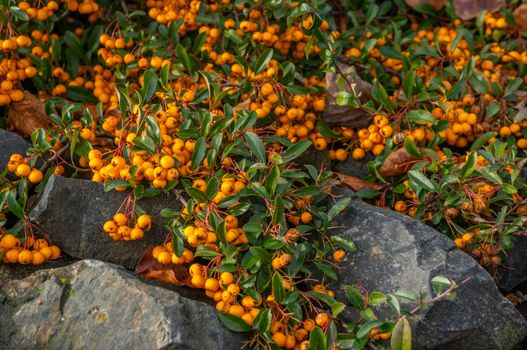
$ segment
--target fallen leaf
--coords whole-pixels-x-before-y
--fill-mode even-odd
[[[176,265],[172,264],[166,265],[161,264],[154,259],[152,255],[153,247],[150,247],[145,253],[137,265],[135,271],[136,274],[149,279],[153,279],[168,283],[179,285],[187,285],[186,281],[188,280],[189,273],[185,267],[181,265]]]
[[[41,128],[47,129],[49,126],[50,120],[45,112],[44,102],[27,91],[24,91],[24,99],[19,102],[14,102],[9,105],[9,110],[8,114],[7,129],[17,131],[27,137],[37,130]]]
[[[524,3],[519,6],[514,10],[513,15],[517,24],[520,28],[523,31],[527,31],[527,3]]]
[[[244,101],[243,101],[237,105],[233,107],[233,111],[236,112],[245,110],[249,110],[250,109],[250,105],[251,101],[252,100],[248,99]]]
[[[412,7],[415,8],[418,6],[423,5],[429,5],[433,7],[434,9],[439,10],[445,6],[447,2],[446,0],[406,0],[407,4]]]
[[[367,189],[379,190],[383,187],[382,185],[365,180],[352,176],[336,172],[335,173],[343,183],[356,192]]]
[[[393,152],[387,157],[382,165],[379,169],[379,174],[382,176],[394,176],[401,175],[407,173],[413,164],[418,158],[408,153],[407,149],[403,147]]]
[[[373,116],[362,109],[351,106],[337,104],[337,95],[343,91],[339,86],[338,81],[344,75],[351,86],[345,83],[344,87],[344,91],[352,94],[358,96],[362,103],[364,103],[371,99],[371,95],[372,85],[362,80],[358,75],[355,67],[341,63],[339,63],[337,73],[330,72],[326,74],[326,93],[324,115],[324,121],[330,126],[344,126],[352,128],[368,126]]]
[[[506,5],[506,0],[453,0],[453,5],[457,16],[464,20],[472,19],[476,17],[483,11],[495,12]]]

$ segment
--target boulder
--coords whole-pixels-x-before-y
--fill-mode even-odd
[[[173,195],[160,195],[155,197],[143,198],[136,203],[152,217],[153,223],[151,230],[145,232],[143,239],[134,241],[113,241],[102,229],[104,222],[112,219],[127,196],[129,192],[104,191],[103,185],[87,180],[76,179],[59,176],[51,176],[44,190],[34,202],[29,214],[31,221],[42,229],[49,237],[53,243],[59,245],[65,253],[76,258],[83,259],[87,258],[100,260],[121,265],[133,269],[143,254],[148,246],[160,244],[164,241],[168,232],[163,226],[164,218],[159,215],[160,211],[164,208],[180,209],[182,205]]]
[[[31,145],[20,136],[14,133],[5,130],[0,128],[0,172],[4,171],[5,167],[6,167],[10,157],[12,154],[17,153],[21,154],[22,156],[26,156],[26,151],[29,147]]]
[[[39,271],[22,280],[8,280],[0,278],[0,348],[10,348],[15,344],[22,349],[142,349],[240,349],[243,335],[228,331],[221,323],[214,307],[205,303],[186,298],[176,292],[145,283],[121,267],[95,260],[84,260],[62,268]]]
[[[327,150],[321,151],[316,150],[312,145],[308,150],[295,160],[295,163],[302,165],[306,165],[309,164],[313,166],[318,170],[323,169],[329,170],[331,167],[332,162],[329,156],[329,152]]]
[[[333,168],[334,171],[344,174],[360,178],[366,178],[369,174],[367,166],[368,162],[374,159],[375,157],[368,153],[365,159],[361,160],[356,160],[350,156],[344,161],[340,162],[336,162]]]
[[[527,255],[527,237],[521,235],[516,241],[514,247],[506,252],[506,256],[503,263],[504,267],[500,273],[501,276],[499,286],[506,291],[510,291],[527,280],[527,259],[525,258]]]
[[[441,275],[459,282],[470,279],[456,290],[456,296],[454,300],[445,299],[435,303],[421,313],[417,322],[413,324],[413,349],[484,350],[511,349],[527,335],[527,322],[510,302],[501,295],[492,277],[473,258],[456,248],[450,239],[433,229],[407,216],[375,207],[354,199],[349,207],[337,217],[331,226],[330,235],[341,235],[351,239],[357,244],[357,252],[351,255],[348,261],[339,272],[341,285],[347,284],[363,286],[366,290],[393,293],[400,290],[414,292],[425,291],[429,297],[434,294],[431,287],[431,278]],[[337,189],[336,194],[347,196],[354,196],[352,191]],[[341,315],[348,321],[353,320],[353,313],[349,310]],[[343,291],[336,287],[337,297],[346,300]]]

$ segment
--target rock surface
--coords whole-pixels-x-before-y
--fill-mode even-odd
[[[439,274],[459,282],[471,278],[456,291],[456,299],[438,301],[421,314],[420,322],[414,324],[413,349],[484,350],[511,349],[527,335],[527,323],[513,305],[500,294],[495,283],[489,274],[472,258],[456,248],[450,239],[431,228],[426,226],[411,218],[397,213],[371,206],[359,200],[353,200],[349,208],[339,215],[332,224],[331,235],[338,234],[353,239],[357,246],[357,252],[353,254],[340,272],[340,284],[359,284],[369,291],[392,293],[399,290],[415,292],[422,290],[432,296],[431,279]],[[338,189],[337,193],[346,196],[354,196],[351,191]],[[351,313],[343,313],[344,319],[351,320],[353,317]],[[342,290],[337,290],[337,296],[346,300]]]
[[[367,167],[367,163],[375,158],[372,154],[368,154],[365,159],[359,161],[354,159],[350,156],[346,160],[341,162],[337,162],[334,166],[334,171],[348,175],[353,176],[360,178],[365,178],[370,174]]]
[[[527,237],[522,237],[518,238],[514,246],[511,250],[506,251],[507,255],[503,263],[505,267],[501,270],[501,277],[499,287],[506,291],[510,291],[527,280],[527,259],[525,258],[527,255]]]
[[[295,160],[295,163],[299,164],[304,165],[310,164],[317,168],[317,170],[323,169],[327,170],[331,168],[332,162],[329,156],[328,151],[317,151],[312,145],[308,150]]]
[[[27,141],[26,141],[20,136],[14,133],[5,130],[0,128],[0,172],[2,172],[6,167],[10,157],[14,153],[18,153],[22,155],[22,156],[26,156],[26,151],[30,145]]]
[[[0,274],[0,348],[9,348],[15,344],[20,349],[180,349],[239,349],[243,340],[241,335],[228,331],[222,325],[213,306],[183,297],[177,293],[163,288],[146,284],[130,273],[119,267],[96,260],[84,260],[63,268],[39,271],[22,280],[5,280]]]
[[[174,196],[162,195],[138,200],[138,204],[153,218],[153,225],[150,231],[146,231],[143,239],[135,241],[113,241],[102,229],[104,222],[112,219],[129,192],[104,192],[103,185],[87,180],[72,179],[59,176],[52,176],[43,192],[35,202],[29,214],[32,222],[42,228],[54,244],[59,245],[66,254],[81,259],[90,258],[117,264],[133,269],[149,245],[162,244],[168,232],[163,227],[163,219],[158,213],[164,208],[179,209],[181,205]]]

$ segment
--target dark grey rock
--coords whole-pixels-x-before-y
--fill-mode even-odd
[[[0,347],[28,349],[185,349],[241,349],[242,336],[223,327],[213,306],[183,297],[176,292],[144,283],[135,276],[118,266],[95,260],[83,260],[67,267],[39,271],[22,280],[3,280],[0,274],[0,294],[6,299],[0,306]]]
[[[349,156],[345,161],[339,162],[335,162],[334,166],[334,170],[341,173],[355,177],[364,178],[368,176],[369,172],[367,167],[367,163],[375,158],[374,156],[368,153],[365,159],[361,160],[356,160]]]
[[[302,164],[308,164],[315,166],[318,170],[323,169],[329,170],[331,167],[332,162],[330,158],[327,150],[321,151],[316,150],[312,145],[308,150],[303,153],[300,157],[295,160],[295,163]]]
[[[340,271],[340,284],[358,284],[363,286],[369,291],[377,290],[385,293],[392,293],[399,290],[415,292],[425,291],[430,296],[434,294],[431,288],[431,278],[441,275],[459,282],[470,279],[456,290],[456,298],[452,300],[443,300],[435,303],[420,315],[419,321],[413,325],[413,349],[480,350],[511,349],[527,335],[527,322],[509,301],[500,294],[492,277],[471,257],[456,248],[449,238],[411,218],[398,213],[377,208],[358,200],[353,200],[349,208],[338,216],[332,224],[331,235],[340,235],[354,240],[357,246],[357,252],[351,255],[349,263]],[[354,196],[351,191],[337,189],[336,193],[346,196]],[[349,321],[353,319],[353,314],[349,311],[342,316]],[[337,297],[345,298],[341,289],[337,293]]]
[[[163,227],[164,218],[160,217],[159,212],[164,208],[180,209],[181,205],[173,195],[162,195],[138,200],[137,204],[152,216],[153,225],[150,231],[146,231],[143,239],[135,241],[113,241],[102,229],[104,222],[112,219],[129,192],[104,192],[103,185],[87,180],[72,179],[59,176],[52,176],[43,192],[35,202],[29,214],[31,221],[42,229],[45,234],[67,254],[80,259],[91,258],[122,265],[128,268],[133,268],[149,246],[159,244],[163,242],[168,232]]]
[[[505,259],[503,263],[504,267],[500,274],[501,276],[499,286],[506,291],[510,291],[527,280],[527,237],[522,236],[517,239],[513,248],[507,251]]]
[[[4,171],[7,164],[11,155],[15,153],[19,153],[23,156],[26,156],[26,151],[29,147],[31,145],[20,136],[14,133],[5,130],[0,128],[0,172]]]

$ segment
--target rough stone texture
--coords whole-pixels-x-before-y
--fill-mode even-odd
[[[153,218],[153,225],[150,231],[146,231],[143,239],[136,241],[113,241],[102,229],[104,222],[111,219],[121,205],[128,193],[115,191],[105,192],[102,185],[88,180],[81,180],[56,176],[52,176],[43,192],[35,202],[29,214],[31,220],[48,234],[53,243],[59,245],[65,253],[80,259],[91,258],[122,265],[128,268],[134,268],[148,246],[162,243],[168,232],[163,227],[164,218],[159,216],[160,209],[167,208],[179,209],[181,205],[174,196],[164,195],[138,200],[138,204]]]
[[[345,161],[341,162],[336,162],[333,170],[344,174],[361,178],[365,178],[370,174],[367,167],[367,163],[375,158],[375,157],[370,154],[368,154],[365,159],[359,161],[354,159],[350,156]]]
[[[523,236],[518,238],[513,248],[506,252],[507,255],[504,261],[504,267],[501,272],[501,277],[499,287],[506,291],[510,291],[527,280],[527,237]]]
[[[355,241],[358,250],[340,272],[340,284],[358,284],[363,286],[369,291],[377,290],[388,294],[400,290],[418,292],[422,290],[432,296],[431,279],[439,274],[459,282],[469,278],[471,279],[458,289],[455,301],[445,300],[435,303],[426,311],[422,313],[420,322],[414,324],[414,349],[482,350],[511,349],[527,335],[527,325],[525,320],[509,301],[502,296],[490,275],[472,258],[456,248],[447,237],[409,217],[390,211],[371,206],[358,200],[353,200],[349,208],[338,216],[331,226],[336,227],[329,233],[342,235]],[[338,189],[338,193],[348,197],[354,195],[351,191]],[[344,313],[344,318],[350,320],[354,317],[351,313]],[[337,290],[337,296],[344,297],[342,290]]]
[[[10,348],[16,344],[16,348],[23,349],[192,349],[200,350],[219,349],[240,349],[243,337],[225,329],[220,322],[213,306],[183,297],[177,293],[163,288],[146,284],[122,268],[96,260],[84,260],[63,268],[39,271],[22,280],[4,280],[0,274],[0,347]]]
[[[307,151],[303,153],[300,157],[295,160],[295,163],[302,164],[308,164],[312,165],[318,169],[322,169],[323,168],[327,170],[331,168],[332,161],[329,157],[329,154],[327,150],[323,151],[317,151],[314,147],[310,147]]]
[[[4,171],[6,167],[10,157],[14,153],[18,153],[25,157],[26,151],[30,145],[27,141],[26,141],[20,136],[14,133],[5,130],[0,128],[0,172]]]

